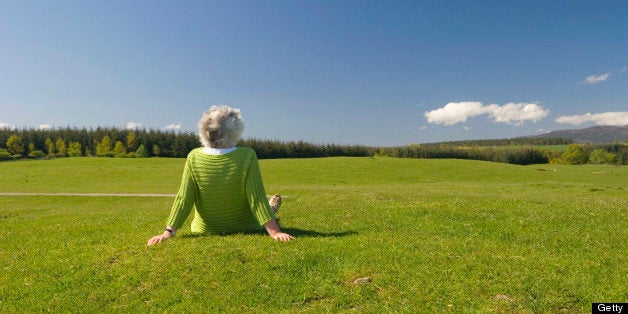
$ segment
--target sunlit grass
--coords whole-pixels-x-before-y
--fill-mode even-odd
[[[261,160],[267,192],[287,195],[280,213],[283,228],[297,236],[297,240],[282,244],[261,233],[226,236],[192,236],[185,226],[175,239],[150,248],[145,245],[149,237],[162,232],[172,198],[156,197],[0,196],[0,267],[0,312],[43,311],[65,312],[136,311],[234,312],[251,311],[309,312],[357,310],[361,312],[483,311],[590,312],[591,302],[621,302],[627,299],[628,264],[626,257],[628,192],[627,167],[546,165],[518,166],[475,161],[374,158],[329,158],[323,159]],[[0,192],[155,193],[176,193],[184,159],[125,160],[84,158],[0,163]]]

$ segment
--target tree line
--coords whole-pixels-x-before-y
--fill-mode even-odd
[[[385,156],[401,158],[416,158],[435,159],[446,158],[479,160],[522,165],[551,163],[558,164],[601,164],[624,165],[628,164],[628,144],[569,144],[563,153],[533,146],[523,145],[505,148],[493,146],[454,146],[442,143],[440,144],[415,144],[390,148],[380,148],[378,152],[379,156]]]
[[[189,151],[201,145],[197,135],[189,132],[180,132],[142,129],[132,130],[99,127],[95,129],[62,128],[45,130],[31,129],[12,130],[8,129],[0,129],[0,158],[7,159],[6,154],[11,158],[24,158],[96,156],[101,157],[186,157]]]
[[[300,141],[285,141],[256,139],[242,139],[237,145],[253,148],[260,159],[281,158],[308,158],[341,156],[364,157],[383,156],[401,158],[450,158],[479,160],[524,165],[530,164],[557,163],[578,164],[589,163],[628,164],[628,143],[620,144],[574,144],[570,138],[524,138],[460,141],[425,144],[416,144],[394,147],[374,147],[359,145],[316,144]],[[167,157],[183,158],[193,149],[202,146],[196,133],[138,129],[133,130],[99,127],[94,129],[63,128],[43,130],[35,129],[0,129],[0,160],[7,160],[23,158],[44,158],[89,156],[126,158]],[[539,145],[569,145],[565,152],[555,152],[538,148]]]
[[[433,143],[430,145],[446,145],[454,147],[480,147],[503,146],[528,146],[551,145],[567,145],[573,143],[573,139],[569,138],[551,137],[546,138],[540,137],[519,137],[515,138],[495,139],[466,140],[441,142],[437,143]]]

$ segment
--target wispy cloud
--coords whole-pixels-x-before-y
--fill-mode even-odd
[[[597,125],[606,125],[621,126],[628,125],[628,112],[607,112],[603,113],[597,113],[593,114],[589,113],[582,115],[562,116],[556,119],[556,123],[567,124],[573,124],[577,125],[586,123],[593,122]]]
[[[609,72],[601,74],[588,76],[584,81],[578,83],[577,85],[595,85],[606,81],[613,75],[621,73],[628,71],[628,66],[624,66],[623,68]]]
[[[470,118],[486,114],[490,116],[494,122],[520,125],[529,120],[536,122],[546,117],[550,111],[535,103],[509,103],[502,106],[496,104],[492,104],[485,106],[480,102],[460,102],[456,103],[449,103],[441,108],[426,112],[424,115],[429,123],[447,125],[453,125],[458,123],[465,122]]]
[[[594,85],[607,80],[611,74],[612,73],[607,73],[603,74],[597,75],[592,75],[586,78],[584,82],[585,84]]]
[[[127,122],[126,127],[127,130],[131,130],[140,128],[142,125],[141,123],[131,122]]]
[[[37,130],[47,130],[51,128],[51,125],[47,124],[41,124],[36,127]]]
[[[170,130],[177,131],[181,129],[182,128],[181,124],[175,123],[172,124],[165,127],[163,128],[166,130]]]

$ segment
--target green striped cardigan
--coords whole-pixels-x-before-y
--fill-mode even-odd
[[[244,147],[240,147],[229,153],[221,155],[210,155],[203,152],[201,148],[195,149],[188,154],[179,190],[174,202],[167,224],[177,229],[181,228],[194,206],[195,215],[191,225],[192,233],[209,233],[218,234],[242,232],[261,229],[264,224],[275,218],[269,206],[262,180],[257,157],[254,150]]]

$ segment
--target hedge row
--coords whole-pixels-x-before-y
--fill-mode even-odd
[[[628,160],[628,146],[624,144],[592,145],[574,145],[569,139],[517,138],[507,139],[452,142],[429,144],[415,144],[397,147],[373,147],[358,145],[314,144],[302,141],[290,142],[272,140],[250,139],[241,140],[237,145],[253,148],[260,159],[279,158],[307,158],[341,156],[367,157],[380,156],[403,158],[449,158],[479,160],[524,165],[554,162],[575,164],[592,163],[626,164]],[[42,130],[32,129],[16,130],[0,129],[0,160],[23,158],[45,158],[73,156],[126,157],[185,157],[189,151],[201,145],[196,134],[188,132],[178,132],[154,130],[127,130],[114,128],[78,129],[73,127],[53,130]],[[534,145],[560,145],[571,144],[563,154],[535,148]]]

